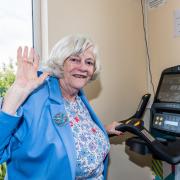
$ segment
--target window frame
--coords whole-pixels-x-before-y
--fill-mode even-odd
[[[33,35],[32,34],[33,40],[33,45],[36,51],[40,57],[40,64],[44,61],[48,59],[48,1],[46,0],[32,0],[32,25],[33,31],[32,29]]]

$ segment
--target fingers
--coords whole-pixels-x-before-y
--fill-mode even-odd
[[[32,65],[34,60],[34,50],[35,49],[31,48],[29,54],[28,52],[28,48],[29,47],[25,46],[23,54],[23,60],[27,63],[28,63]]]
[[[122,124],[123,123],[117,122],[115,120],[114,124],[115,128],[114,126],[114,134],[119,135],[117,136],[121,135],[125,134],[124,133],[120,131],[115,130],[116,127]]]
[[[22,63],[23,62],[28,63],[32,65],[37,69],[38,69],[39,65],[39,57],[35,52],[34,48],[31,48],[29,53],[28,51],[28,47],[26,45],[23,50],[22,47],[19,47],[17,51],[17,58],[18,64]]]
[[[33,53],[34,57],[34,64],[33,64],[36,69],[38,69],[39,65],[39,57],[35,52],[33,48],[34,55]]]
[[[120,131],[114,130],[113,133],[114,134],[118,136],[123,135],[124,135],[124,133]]]
[[[34,67],[37,71],[38,70],[39,64],[39,57],[35,52],[34,48],[31,48],[29,55],[28,62],[29,63],[31,63]]]
[[[28,58],[28,47],[26,45],[23,52],[23,60],[25,61],[26,60],[27,62]]]
[[[122,135],[123,135],[123,132],[116,130],[115,128],[121,124],[121,123],[115,121],[110,124],[106,126],[106,129],[108,133],[109,134],[119,135],[117,136]]]
[[[19,64],[21,62],[22,58],[22,47],[19,47],[17,50],[17,63]]]
[[[28,60],[33,62],[34,56],[34,50],[35,49],[31,48],[29,53],[29,57]]]

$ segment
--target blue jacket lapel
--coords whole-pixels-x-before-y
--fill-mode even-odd
[[[69,125],[67,116],[63,102],[61,91],[58,80],[55,78],[51,77],[48,82],[49,90],[49,97],[52,103],[50,105],[50,111],[52,119],[55,125],[55,127],[57,131],[60,138],[64,144],[66,151],[68,155],[69,160],[72,174],[72,179],[75,179],[75,174],[76,160],[76,156],[74,140],[71,129],[70,125]]]

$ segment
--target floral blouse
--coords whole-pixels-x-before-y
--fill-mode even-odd
[[[75,141],[76,151],[76,160],[77,158],[76,166],[76,179],[101,180],[105,179],[104,178],[102,173],[104,169],[103,165],[103,161],[108,153],[110,149],[110,145],[103,132],[95,123],[91,118],[91,117],[87,109],[82,101],[79,96],[77,96],[75,101],[69,101],[64,99],[65,108],[68,116],[70,125],[72,129],[73,136]]]

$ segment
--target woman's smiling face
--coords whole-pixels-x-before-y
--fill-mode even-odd
[[[95,58],[93,52],[93,47],[90,47],[85,50],[85,51],[78,55],[71,56],[66,60],[65,60],[63,68],[64,72],[64,75],[63,79],[62,79],[67,88],[73,90],[78,91],[85,86],[92,77],[95,70]]]

